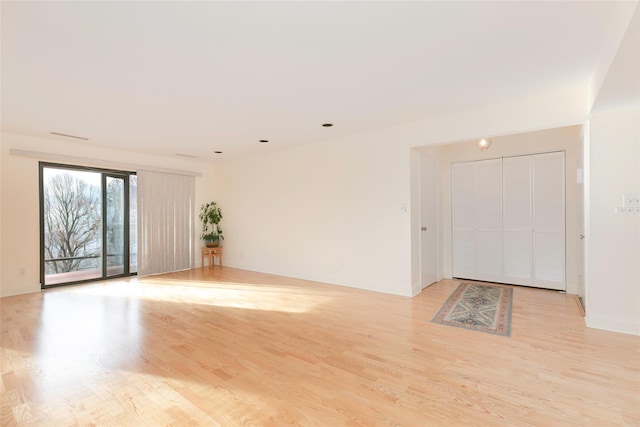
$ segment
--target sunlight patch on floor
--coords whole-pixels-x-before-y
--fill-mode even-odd
[[[214,282],[151,278],[145,278],[134,281],[110,283],[94,286],[85,286],[67,290],[70,292],[88,295],[96,295],[129,298],[133,297],[147,300],[173,302],[236,308],[294,313],[305,313],[332,300],[332,298],[311,291],[307,292],[300,288],[263,284],[254,284],[227,282]]]

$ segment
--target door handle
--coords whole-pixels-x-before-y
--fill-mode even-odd
[[[421,231],[427,231],[427,227],[426,226],[422,226],[421,229]]]

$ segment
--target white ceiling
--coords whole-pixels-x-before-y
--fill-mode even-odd
[[[170,155],[185,154],[212,161],[308,143],[525,96],[580,83],[587,84],[593,74],[615,2],[99,2],[2,2],[2,130],[40,136],[56,132],[88,137],[92,144]],[[333,128],[320,127],[325,122],[335,123]],[[268,145],[257,142],[268,138]]]

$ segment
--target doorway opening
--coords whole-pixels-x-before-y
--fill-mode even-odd
[[[135,172],[108,170],[40,162],[40,283],[43,288],[137,274],[137,181]]]

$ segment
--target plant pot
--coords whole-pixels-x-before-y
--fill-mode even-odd
[[[213,238],[205,240],[205,246],[209,248],[218,247],[220,242],[220,240],[219,236],[214,236]]]

